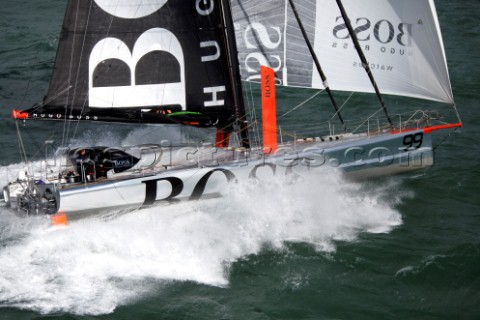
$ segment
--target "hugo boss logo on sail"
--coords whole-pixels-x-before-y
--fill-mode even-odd
[[[234,112],[234,94],[229,66],[230,50],[228,44],[221,2],[216,0],[86,0],[68,2],[49,90],[42,105],[34,107],[34,112],[28,112],[32,118],[46,118],[54,120],[95,120],[112,122],[181,123],[192,125],[209,126],[230,121]]]
[[[47,114],[43,113],[39,114],[37,113],[33,113],[31,114],[32,118],[50,119],[55,120],[63,119],[63,115],[59,113],[53,114],[51,113]],[[79,115],[73,116],[75,115],[69,115],[68,114],[67,119],[72,120],[98,120],[98,116],[91,116],[87,115],[85,116]]]
[[[275,73],[275,84],[284,84],[283,74],[285,67],[285,26],[284,5],[277,1],[264,1],[253,4],[238,0],[234,0],[230,2],[232,7],[237,46],[239,54],[239,65],[242,79],[249,81],[260,82],[260,66],[266,66],[273,69]]]
[[[393,23],[386,19],[382,19],[375,22],[366,17],[359,17],[361,18],[351,19],[352,26],[359,42],[369,42],[361,48],[368,53],[372,48],[372,43],[380,44],[379,51],[385,53],[404,55],[406,54],[405,48],[411,46],[412,32],[412,24],[403,22]],[[346,40],[351,38],[348,31],[347,26],[342,17],[338,16],[335,21],[337,23],[333,28],[332,33],[335,38],[339,40]],[[332,48],[341,48],[346,49],[353,48],[353,44],[350,40],[342,43],[335,41],[332,44]]]
[[[272,75],[270,73],[266,73],[265,75],[264,86],[264,94],[266,99],[270,99],[272,96],[272,86],[274,86],[274,79],[272,79]]]
[[[270,25],[267,26],[259,22],[254,22],[245,27],[241,39],[243,40],[244,48],[248,53],[246,55],[243,59],[244,63],[242,67],[248,74],[247,81],[260,81],[259,69],[261,65],[271,67],[276,72],[280,72],[283,66],[283,57],[278,53],[282,51],[283,41],[283,33],[281,30],[280,26]],[[275,79],[276,84],[282,84],[282,79],[276,78]]]
[[[168,16],[170,9],[179,10],[180,6],[177,1],[158,0],[150,1],[146,4],[139,0],[126,3],[110,0],[95,0],[96,5],[114,18],[128,19],[133,26],[137,20],[139,25],[146,25],[145,30],[134,29],[140,34],[136,39],[108,36],[98,41],[92,48],[88,62],[89,90],[89,106],[97,108],[120,108],[147,107],[167,105],[180,105],[182,110],[187,110],[187,95],[191,94],[187,79],[189,64],[195,69],[195,63],[207,64],[219,61],[222,55],[221,45],[215,32],[212,40],[203,35],[213,32],[199,32],[195,36],[195,30],[190,31],[197,40],[194,56],[186,45],[187,37],[191,36],[177,27],[175,22]],[[201,88],[203,107],[219,107],[225,104],[222,94],[226,91],[226,87],[222,81],[202,83],[200,78],[198,85],[210,84]],[[192,23],[198,23],[202,18],[211,23],[211,15],[217,14],[215,0],[197,0],[195,1],[183,1],[181,8],[188,12],[192,10],[197,16]],[[111,64],[120,71],[114,79],[102,80],[102,72],[109,73]],[[152,15],[159,17],[150,24]],[[176,6],[167,7],[170,3]]]

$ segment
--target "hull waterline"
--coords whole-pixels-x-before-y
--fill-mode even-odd
[[[265,172],[273,177],[287,177],[291,175],[304,175],[313,170],[339,170],[349,179],[366,179],[398,174],[433,166],[433,155],[431,133],[422,129],[412,131],[382,134],[373,136],[347,134],[328,137],[323,139],[307,139],[279,146],[275,154],[265,155],[252,151],[219,149],[212,147],[197,150],[193,152],[183,152],[186,158],[183,164],[178,158],[175,165],[169,166],[162,165],[152,168],[128,171],[91,182],[61,184],[57,182],[45,183],[41,186],[43,190],[48,189],[54,196],[53,202],[56,207],[47,213],[61,212],[66,214],[69,221],[106,212],[125,212],[155,205],[219,196],[233,182],[257,179],[257,171],[262,170],[262,178],[265,178]],[[6,202],[13,209],[21,212],[20,201],[26,190],[17,182],[6,187]],[[30,214],[44,213],[39,203],[30,207],[41,209],[25,213]],[[172,159],[172,155],[163,151],[160,157]]]

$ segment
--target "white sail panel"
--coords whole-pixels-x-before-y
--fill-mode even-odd
[[[453,100],[445,56],[433,1],[421,0],[344,0],[344,5],[363,51],[366,56],[373,74],[382,93],[408,96],[449,103],[453,104]],[[322,1],[322,6],[317,7],[314,47],[332,89],[337,90],[368,92],[374,92],[361,63],[335,1]],[[322,83],[318,74],[314,73],[312,87],[321,87]]]
[[[382,93],[413,97],[453,104],[453,99],[442,40],[433,0],[342,0],[377,83]],[[316,70],[290,6],[288,0],[259,2],[250,0],[232,0],[233,17],[235,24],[241,73],[244,80],[258,81],[259,68],[262,64],[272,67],[276,73],[277,83],[290,86],[323,88],[323,84]],[[297,0],[295,3],[303,24],[327,77],[329,86],[334,90],[365,92],[375,92],[361,63],[335,0]]]

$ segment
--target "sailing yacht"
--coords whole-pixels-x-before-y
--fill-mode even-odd
[[[349,177],[362,179],[408,172],[433,165],[432,132],[459,128],[461,124],[453,98],[439,24],[433,0],[318,0],[300,1],[206,0],[69,0],[67,6],[49,89],[42,103],[26,109],[12,111],[14,121],[63,121],[67,123],[88,121],[99,126],[113,122],[127,123],[133,127],[139,124],[168,124],[216,129],[215,141],[208,145],[201,143],[180,147],[169,143],[147,144],[127,147],[87,146],[65,150],[65,163],[51,175],[21,171],[17,180],[4,187],[4,197],[8,206],[20,215],[48,214],[69,220],[113,210],[133,210],[152,205],[216,196],[232,182],[257,178],[258,169],[266,167],[273,176],[301,175],[321,167],[339,170]],[[297,136],[285,142],[276,122],[276,86],[311,88],[327,93],[331,106],[318,106],[331,109],[337,122],[336,129],[329,123],[329,131],[314,131],[308,136]],[[382,94],[402,96],[439,102],[451,107],[458,120],[448,123],[426,111],[418,110],[397,122],[387,109]],[[379,109],[354,126],[343,117],[342,109],[335,97],[335,91],[373,93],[378,99]],[[244,86],[260,81],[262,90],[262,121],[251,121],[244,99]],[[257,122],[262,124],[262,145],[250,138]]]

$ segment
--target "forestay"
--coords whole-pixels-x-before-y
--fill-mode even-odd
[[[439,25],[433,0],[344,0],[343,2],[361,46],[366,56],[379,87],[382,93],[406,96],[454,104]],[[232,0],[232,6],[241,71],[243,80],[258,81],[259,65],[268,65],[276,71],[277,83],[290,86],[324,88],[323,84],[307,50],[302,36],[287,0],[275,1]],[[303,23],[326,75],[331,89],[344,91],[367,92],[374,92],[359,58],[335,0],[303,0],[295,2]]]

